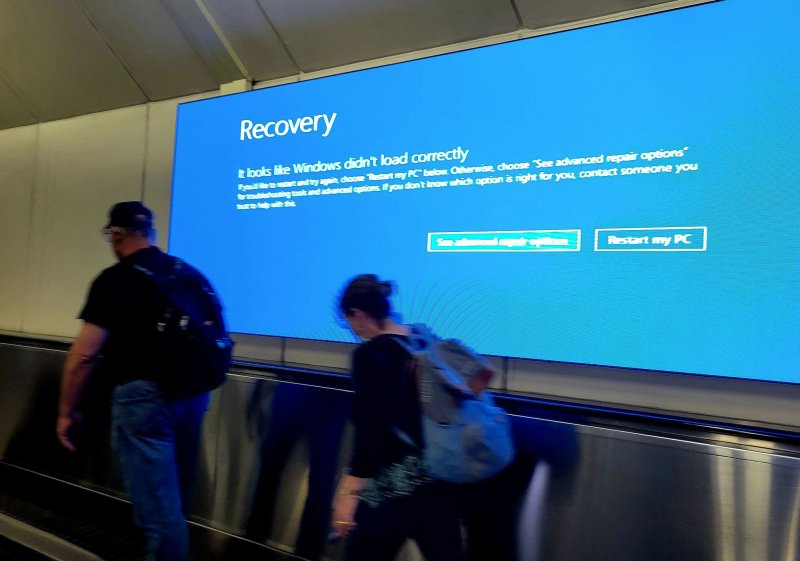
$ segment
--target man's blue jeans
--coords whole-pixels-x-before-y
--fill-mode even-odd
[[[169,398],[163,395],[155,382],[138,380],[116,387],[113,394],[112,413],[113,444],[121,467],[123,478],[133,506],[135,522],[144,532],[147,542],[148,558],[157,561],[183,561],[188,559],[188,530],[185,519],[192,491],[203,417],[208,407],[209,397],[208,392],[185,398]]]

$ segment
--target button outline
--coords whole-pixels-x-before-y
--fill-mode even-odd
[[[432,253],[469,253],[486,252],[497,253],[501,252],[506,253],[543,253],[566,252],[580,252],[582,243],[582,229],[563,229],[559,230],[549,229],[545,230],[523,230],[501,231],[497,230],[483,231],[466,231],[444,232],[428,232],[427,239],[427,252]],[[577,247],[574,249],[460,249],[431,249],[431,238],[433,235],[474,234],[498,234],[551,233],[577,233]]]
[[[707,251],[708,241],[708,226],[691,226],[689,227],[653,227],[623,228],[601,228],[595,229],[594,236],[594,251],[597,252],[703,252]],[[659,249],[613,249],[609,248],[603,249],[598,249],[599,237],[599,232],[610,231],[619,231],[623,232],[632,231],[651,231],[653,230],[702,230],[703,234],[703,244],[702,248],[694,248],[672,249],[663,248]]]

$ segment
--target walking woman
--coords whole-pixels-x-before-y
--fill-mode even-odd
[[[352,358],[352,375],[354,390],[352,418],[355,428],[354,448],[348,473],[341,478],[333,507],[332,530],[337,537],[347,537],[345,561],[392,561],[407,538],[415,540],[426,561],[458,561],[461,557],[460,526],[453,485],[431,479],[426,470],[421,452],[423,444],[417,383],[410,369],[409,340],[410,328],[393,320],[389,298],[392,293],[392,283],[378,279],[376,275],[366,274],[353,278],[340,295],[339,308],[352,330],[363,342],[355,351]],[[417,447],[407,443],[397,435],[398,431],[410,436]]]

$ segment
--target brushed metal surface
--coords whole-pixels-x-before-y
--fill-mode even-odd
[[[566,422],[546,413],[513,416],[513,430],[518,449],[517,461],[497,479],[464,490],[466,519],[480,559],[534,561],[752,561],[797,561],[800,557],[800,446],[795,442],[743,436],[710,429],[666,429],[646,423],[601,423],[596,417],[574,418]],[[322,375],[317,384],[289,382],[244,372],[233,373],[225,386],[216,392],[206,421],[193,521],[311,559],[339,559],[342,546],[325,544],[330,503],[336,478],[349,456],[349,392],[326,386]],[[89,407],[83,453],[74,457],[59,449],[52,434],[63,351],[0,343],[0,454],[3,460],[116,496],[123,494],[108,445],[107,416],[102,406]],[[91,391],[97,399],[106,394],[101,371]],[[419,559],[418,552],[409,546],[401,556],[404,560]]]

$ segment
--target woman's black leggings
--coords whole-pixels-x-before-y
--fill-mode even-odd
[[[359,506],[355,520],[357,525],[350,537],[346,548],[345,561],[393,561],[406,539],[414,539],[426,561],[458,561],[462,559],[462,543],[457,500],[454,487],[450,484],[435,481],[420,486],[411,495],[385,499],[380,505],[373,508],[363,503]]]

